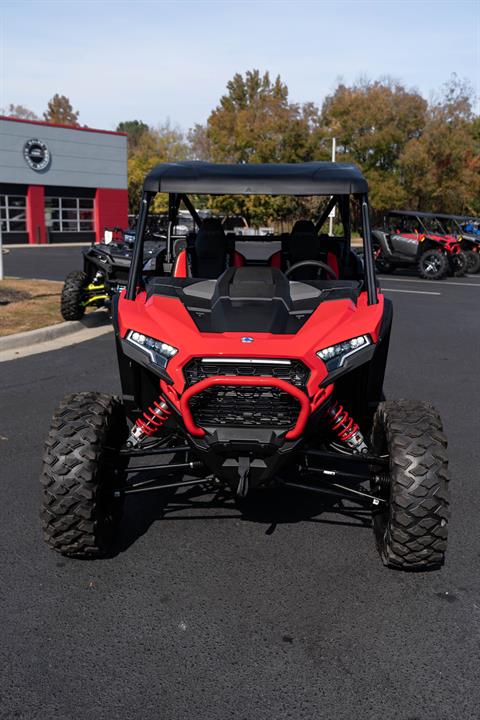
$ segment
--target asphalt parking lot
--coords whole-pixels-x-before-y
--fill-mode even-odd
[[[63,246],[50,245],[37,247],[6,247],[7,252],[3,258],[5,276],[28,278],[41,278],[51,280],[63,280],[70,271],[83,269],[82,247],[76,246]]]
[[[52,411],[64,393],[89,389],[119,392],[112,336],[0,365],[0,444],[3,499],[0,505],[0,603],[1,633],[0,719],[109,720],[113,717],[143,720],[239,719],[432,720],[468,720],[480,717],[479,664],[480,618],[479,461],[480,275],[435,283],[395,274],[380,279],[386,293],[394,301],[395,315],[386,387],[387,396],[431,400],[441,411],[450,443],[453,506],[449,556],[442,572],[406,574],[384,569],[376,552],[368,516],[363,513],[337,513],[317,497],[269,494],[251,514],[243,517],[231,500],[186,492],[182,495],[145,495],[129,499],[115,556],[94,562],[69,560],[52,553],[42,542],[38,518],[38,483],[43,443]],[[7,274],[13,255],[5,261]]]

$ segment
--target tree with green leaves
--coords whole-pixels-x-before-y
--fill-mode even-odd
[[[184,160],[189,156],[189,148],[183,133],[179,128],[173,127],[167,122],[155,129],[150,128],[142,133],[137,145],[130,155],[128,161],[129,193],[129,212],[134,213],[138,212],[144,177],[157,163]],[[163,212],[167,207],[167,197],[163,194],[158,194],[154,199],[153,212]]]
[[[419,137],[411,139],[406,145],[399,160],[404,188],[411,208],[426,211],[466,214],[478,212],[480,191],[480,138],[478,134],[478,119],[473,116],[472,105],[474,96],[472,88],[454,75],[444,86],[440,95],[429,107],[424,127]]]
[[[56,94],[52,98],[48,103],[47,110],[44,114],[44,119],[45,121],[60,125],[79,125],[78,120],[79,112],[73,110],[73,106],[67,96]]]
[[[144,135],[150,132],[150,129],[148,125],[142,121],[136,120],[131,120],[129,121],[122,121],[117,126],[116,131],[126,133],[128,137],[128,149],[129,155],[134,154],[138,148],[141,140]]]
[[[328,152],[322,145],[324,135],[320,126],[318,111],[313,102],[302,105],[289,102],[288,89],[279,76],[272,81],[268,72],[262,74],[256,69],[242,75],[238,73],[227,83],[227,91],[220,99],[219,105],[210,114],[205,128],[197,125],[189,136],[193,146],[194,155],[208,158],[216,162],[250,163],[273,162],[299,162],[319,159]],[[251,196],[234,199],[230,198],[215,198],[211,200],[211,206],[224,212],[244,215],[250,223],[262,223],[268,219],[287,218],[297,211],[299,202],[294,199],[287,200],[280,198]]]
[[[349,87],[340,83],[331,96],[327,96],[323,104],[321,118],[330,135],[337,138],[337,161],[358,163],[370,183],[372,204],[379,208],[405,204],[407,198],[398,165],[399,158],[408,142],[420,137],[426,121],[427,103],[416,91],[408,90],[398,83],[388,80],[380,81],[363,80]]]
[[[243,162],[292,162],[309,160],[316,154],[319,128],[318,112],[312,102],[302,106],[289,102],[288,89],[279,76],[272,82],[268,72],[261,75],[258,70],[251,70],[243,76],[237,73],[227,84],[227,93],[221,97],[218,107],[213,110],[208,119],[206,133],[210,155],[214,161]]]

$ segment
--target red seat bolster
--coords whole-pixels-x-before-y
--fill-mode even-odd
[[[327,264],[333,269],[336,274],[338,280],[339,277],[339,268],[337,256],[333,252],[329,251],[327,255]]]
[[[232,256],[231,263],[233,267],[241,267],[245,266],[246,262],[245,258],[242,254],[235,250],[234,250],[232,254]]]
[[[181,250],[176,259],[173,271],[173,277],[182,278],[188,277],[187,254],[186,249]]]
[[[269,263],[270,267],[281,269],[282,263],[282,252],[280,251],[276,251],[269,259]]]

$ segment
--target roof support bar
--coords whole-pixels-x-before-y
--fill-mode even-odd
[[[320,217],[315,224],[315,229],[318,234],[322,227],[329,215],[329,214],[337,203],[337,196],[332,196],[323,211]]]
[[[340,217],[342,222],[344,233],[345,242],[347,251],[350,251],[351,241],[351,230],[350,207],[350,200],[349,196],[339,196],[339,205]]]
[[[140,282],[143,263],[143,251],[145,230],[149,207],[153,194],[149,192],[143,192],[141,201],[139,214],[135,231],[136,235],[134,248],[125,298],[128,300],[135,300],[137,287]]]
[[[167,234],[166,253],[165,257],[166,263],[172,263],[172,234],[173,228],[178,224],[178,212],[181,200],[181,195],[172,192],[168,197],[168,219]]]
[[[184,194],[180,197],[185,206],[190,213],[193,219],[199,228],[201,227],[202,221],[191,201],[188,196]]]
[[[370,306],[378,303],[377,291],[374,264],[370,224],[369,208],[367,195],[360,196],[362,216],[364,251],[364,257],[365,275],[368,303]]]

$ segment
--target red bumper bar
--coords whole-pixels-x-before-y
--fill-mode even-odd
[[[310,404],[307,395],[301,390],[287,381],[271,377],[227,376],[217,376],[206,378],[191,386],[184,392],[180,399],[180,407],[185,426],[190,434],[197,437],[205,436],[205,430],[197,425],[194,421],[189,404],[191,397],[211,387],[220,386],[228,386],[273,387],[288,393],[294,397],[300,403],[300,411],[295,426],[288,431],[285,436],[287,440],[295,440],[302,434],[310,413]]]

